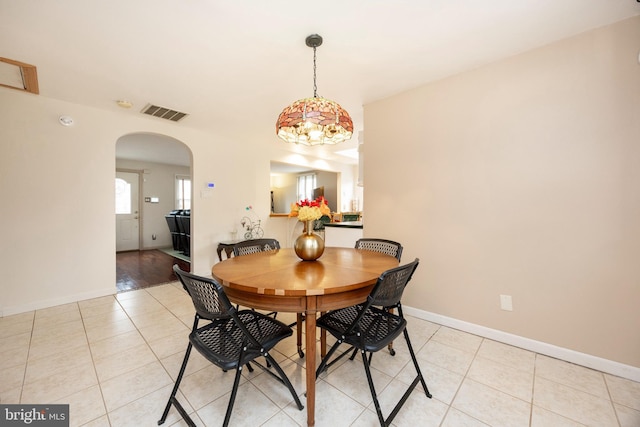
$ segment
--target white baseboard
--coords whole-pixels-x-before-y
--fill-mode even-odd
[[[104,296],[116,294],[114,285],[110,287],[71,295],[67,295],[63,297],[37,301],[33,301],[23,305],[4,307],[0,310],[1,317],[12,315],[45,308],[71,303]]]
[[[403,305],[403,310],[405,314],[441,325],[456,329],[524,349],[610,374],[634,381],[640,382],[640,368],[572,350],[543,342],[538,341],[505,332],[460,320]]]

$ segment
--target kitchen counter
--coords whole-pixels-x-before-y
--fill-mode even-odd
[[[325,242],[326,246],[339,247],[344,247],[353,248],[357,240],[363,237],[363,224],[360,220],[356,222],[337,222],[325,224]]]
[[[350,228],[363,229],[363,225],[362,221],[353,221],[351,222],[337,222],[327,223],[326,222],[325,227],[346,228]]]

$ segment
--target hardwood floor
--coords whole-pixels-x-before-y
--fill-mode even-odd
[[[123,292],[152,286],[177,280],[172,269],[174,264],[178,264],[180,268],[186,271],[190,271],[190,263],[174,257],[158,250],[145,250],[143,251],[133,251],[116,253],[116,282],[117,292]]]

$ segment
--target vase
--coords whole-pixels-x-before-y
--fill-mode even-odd
[[[306,221],[304,231],[300,236],[298,236],[294,244],[294,250],[298,257],[305,261],[315,261],[323,254],[325,245],[324,244],[324,240],[318,235],[313,232],[313,227],[314,221]]]

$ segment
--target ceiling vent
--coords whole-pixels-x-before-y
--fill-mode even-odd
[[[182,119],[189,114],[173,110],[168,108],[150,104],[148,104],[142,111],[142,113],[176,122]]]

